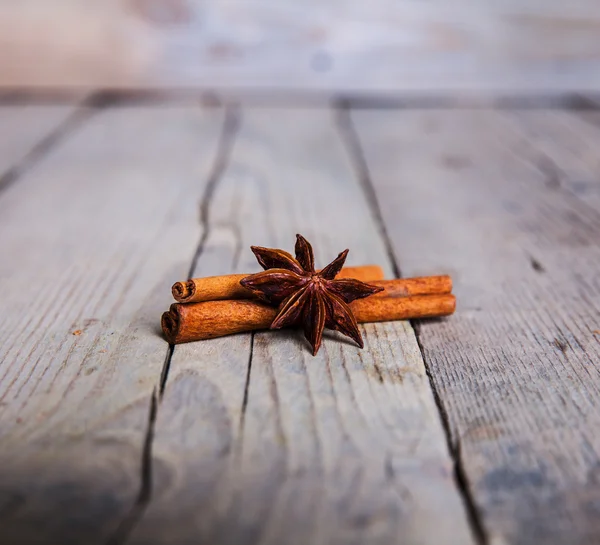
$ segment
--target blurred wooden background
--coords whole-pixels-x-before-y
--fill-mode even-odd
[[[595,91],[600,83],[600,4],[593,0],[445,0],[379,0],[355,2],[308,0],[303,2],[252,0],[101,0],[0,0],[0,88],[9,89],[161,88],[314,92],[362,92],[379,94],[405,92],[456,91],[560,92]]]

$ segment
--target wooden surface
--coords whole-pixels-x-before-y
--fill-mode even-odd
[[[357,112],[353,117],[389,235],[404,275],[414,275],[433,270],[452,274],[460,307],[452,320],[419,325],[419,341],[450,426],[451,441],[491,543],[593,544],[600,540],[600,373],[600,207],[597,199],[600,133],[592,118],[554,111],[501,113],[488,111],[414,112]]]
[[[28,162],[34,160],[37,153],[43,153],[45,147],[52,144],[52,140],[59,135],[61,129],[76,109],[72,106],[23,106],[17,107],[0,105],[0,134],[2,138],[0,145],[0,188],[18,175],[18,171],[26,168]]]
[[[317,358],[312,355],[298,332],[247,334],[175,347],[165,393],[158,413],[153,448],[156,491],[132,538],[130,543],[169,542],[296,544],[363,543],[472,543],[460,494],[456,489],[443,431],[412,329],[402,322],[361,327],[368,348],[362,352],[339,336],[326,338]],[[391,275],[390,262],[330,110],[256,110],[245,110],[224,171],[207,205],[207,235],[193,277],[258,269],[250,244],[292,249],[298,231],[315,246],[317,266],[325,264],[346,247],[352,248],[348,264],[379,263]]]
[[[140,490],[144,447],[152,395],[158,385],[167,350],[156,319],[170,300],[170,287],[174,277],[185,275],[200,233],[195,200],[201,193],[214,159],[224,112],[197,108],[122,109],[97,112],[81,129],[72,133],[0,195],[0,453],[0,540],[4,543],[104,543],[129,514]]]
[[[86,109],[22,106],[0,107],[0,167],[13,176],[0,193],[0,543],[13,544],[320,544],[595,545],[600,539],[600,375],[600,117],[594,111],[528,110],[355,110],[136,105]],[[169,348],[159,332],[159,318],[171,301],[170,284],[185,277],[258,271],[250,244],[291,248],[297,231],[314,243],[318,266],[349,246],[349,264],[379,263],[390,277],[399,268],[403,276],[451,274],[459,307],[454,317],[415,324],[404,322],[361,325],[366,348],[362,351],[336,334],[328,335],[315,359],[297,330],[245,334]]]
[[[0,0],[0,87],[65,88],[217,88],[231,92],[260,90],[319,93],[327,95],[333,92],[385,94],[455,90],[483,92],[597,91],[600,83],[600,14],[595,0],[547,0],[541,3],[534,0],[428,0],[373,0],[368,3],[312,0],[298,4],[290,1],[240,0],[105,0],[91,3],[86,0]]]

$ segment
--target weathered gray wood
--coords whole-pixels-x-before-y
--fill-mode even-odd
[[[366,347],[363,351],[338,336],[328,336],[317,357],[312,357],[298,331],[246,334],[175,347],[164,396],[158,413],[153,451],[154,497],[128,543],[345,544],[467,544],[473,542],[461,496],[455,485],[444,434],[412,328],[403,322],[363,326]],[[346,247],[351,248],[349,264],[378,263],[391,272],[383,242],[328,110],[256,110],[244,111],[243,124],[226,171],[215,190],[209,209],[209,234],[193,275],[258,270],[250,244],[292,248],[298,231],[314,244],[318,264],[325,264]]]
[[[527,130],[555,112],[533,113],[380,111],[355,113],[353,117],[379,201],[403,274],[450,273],[454,278],[458,304],[457,314],[449,320],[421,324],[419,337],[433,380],[449,419],[452,440],[491,543],[528,544],[594,544],[600,539],[600,373],[600,338],[596,332],[600,323],[600,212],[568,188],[559,189],[539,163],[540,139],[553,147],[546,150],[559,169],[570,170],[566,155],[577,153],[577,146],[558,150],[575,137],[567,126],[559,139],[544,128],[533,141]],[[600,144],[597,136],[580,149],[584,151]]]
[[[167,349],[159,328],[159,315],[169,303],[172,280],[186,275],[200,232],[197,216],[197,202],[214,161],[223,111],[194,108],[119,108],[96,114],[82,129],[75,132],[0,197],[0,497],[0,540],[4,543],[104,543],[133,506],[141,484],[143,445],[148,426],[151,396],[158,383]]]
[[[597,111],[568,112],[560,110],[529,112],[525,115],[508,111],[502,118],[515,132],[515,137],[523,143],[518,150],[524,160],[529,161],[545,175],[545,184],[551,190],[576,196],[588,205],[600,211],[600,156],[598,152],[598,144],[600,140],[600,118]]]
[[[18,166],[29,153],[67,118],[74,110],[75,106],[0,106],[0,180],[7,171]]]
[[[599,42],[600,20],[596,1],[451,0],[411,1],[378,0],[350,3],[334,0],[312,0],[303,2],[251,0],[109,0],[91,3],[85,0],[0,0],[0,86],[63,87],[132,87],[257,89],[388,93],[454,90],[529,91],[597,91],[600,80]]]

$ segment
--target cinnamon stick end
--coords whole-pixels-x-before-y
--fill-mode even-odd
[[[456,297],[452,294],[448,294],[437,297],[439,299],[438,308],[436,308],[434,312],[427,316],[423,316],[426,318],[441,318],[449,316],[455,313],[456,307]]]
[[[171,344],[176,344],[180,326],[179,315],[172,304],[171,310],[163,313],[161,319],[161,325],[163,333],[167,341]]]
[[[451,294],[453,287],[453,281],[450,275],[444,275],[445,280],[446,279],[448,286],[448,290]]]
[[[175,299],[179,302],[186,302],[194,296],[196,291],[196,286],[192,279],[185,282],[176,282],[172,287],[172,294]]]

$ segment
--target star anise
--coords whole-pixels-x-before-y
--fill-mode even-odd
[[[356,320],[348,304],[354,300],[369,296],[384,289],[353,279],[334,279],[343,267],[349,250],[343,251],[328,265],[320,271],[315,271],[312,245],[298,233],[295,248],[296,258],[283,250],[252,246],[251,248],[261,266],[267,270],[249,276],[241,280],[242,285],[270,304],[278,306],[280,310],[271,325],[271,329],[278,329],[288,326],[302,324],[305,336],[312,346],[314,356],[318,351],[321,344],[324,327],[336,330],[350,337],[362,348],[363,342]]]

